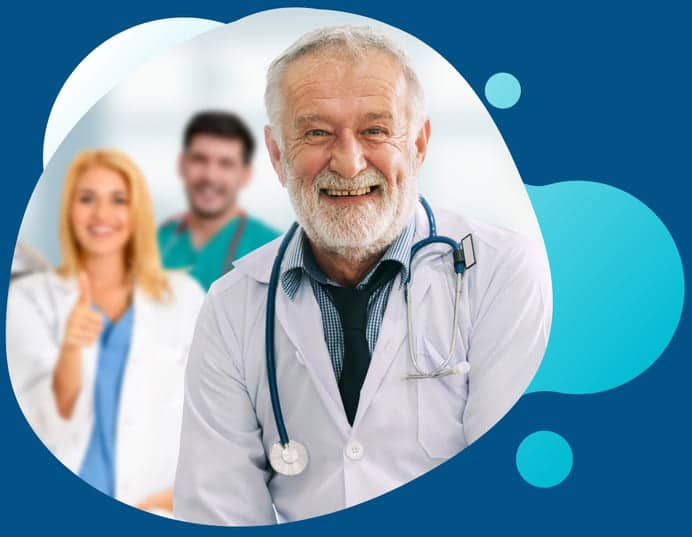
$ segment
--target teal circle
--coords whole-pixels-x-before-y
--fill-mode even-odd
[[[637,198],[611,185],[588,181],[568,181],[539,187],[528,186],[529,195],[540,225],[549,260],[554,296],[554,309],[549,343],[544,358],[528,392],[549,391],[574,394],[596,393],[620,386],[641,374],[661,356],[676,331],[682,313],[685,291],[685,277],[680,254],[669,231],[657,215]]]
[[[517,78],[510,73],[500,72],[492,75],[487,81],[485,87],[485,95],[488,102],[493,106],[500,109],[505,109],[510,108],[518,102],[521,94],[521,87]]]
[[[551,431],[536,431],[527,436],[521,443],[517,449],[516,456],[516,466],[522,478],[533,486],[541,488],[548,488],[558,485],[569,475],[573,464],[573,455],[571,447],[564,437]]]

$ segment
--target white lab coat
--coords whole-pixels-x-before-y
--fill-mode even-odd
[[[276,353],[278,385],[288,436],[306,445],[311,460],[305,472],[292,478],[271,472],[267,455],[278,437],[269,396],[265,362],[265,310],[269,276],[279,239],[237,261],[236,269],[213,284],[200,314],[188,361],[180,457],[174,489],[174,516],[188,521],[225,525],[269,524],[275,521],[273,505],[281,520],[295,520],[320,515],[354,505],[384,493],[419,476],[465,448],[495,424],[522,395],[536,371],[547,344],[552,312],[552,295],[547,257],[542,244],[515,233],[437,210],[438,233],[460,239],[472,232],[478,264],[466,271],[463,282],[457,345],[453,363],[469,360],[470,372],[436,379],[404,380],[403,375],[414,370],[409,357],[405,300],[397,277],[390,295],[378,339],[362,390],[353,428],[347,422],[325,341],[319,307],[305,276],[293,303],[279,285],[276,310]],[[450,248],[442,244],[424,248],[414,261],[412,290],[415,342],[420,362],[430,370],[446,356],[451,336],[454,276]],[[416,240],[428,235],[427,221],[421,208],[416,215]]]
[[[134,320],[130,348],[124,371],[116,429],[115,466],[115,498],[129,504],[136,504],[151,494],[161,492],[173,484],[178,451],[183,394],[184,368],[197,314],[204,298],[204,292],[194,280],[182,273],[168,273],[172,294],[171,301],[161,303],[153,300],[137,287],[134,293]],[[52,390],[52,378],[67,320],[78,298],[79,292],[76,279],[65,279],[50,271],[25,276],[11,283],[8,297],[6,335],[9,372],[17,400],[30,425],[49,450],[73,472],[78,473],[90,439],[94,415],[94,385],[98,352],[98,341],[82,351],[82,387],[71,416],[67,420],[58,415]]]

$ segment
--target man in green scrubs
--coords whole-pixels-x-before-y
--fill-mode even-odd
[[[184,133],[183,150],[178,163],[179,173],[182,177],[189,206],[189,212],[167,219],[158,230],[158,241],[165,268],[187,270],[205,289],[231,268],[232,262],[278,236],[279,232],[246,213],[238,204],[238,193],[250,182],[252,175],[251,163],[255,145],[251,132],[238,116],[226,112],[209,111],[197,114],[189,122]]]

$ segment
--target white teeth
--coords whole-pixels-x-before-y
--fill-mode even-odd
[[[115,231],[114,228],[108,227],[93,227],[89,230],[93,233],[99,235],[107,234],[111,233]]]
[[[357,196],[364,195],[370,192],[375,186],[366,187],[354,190],[348,190],[326,189],[325,192],[330,196]]]

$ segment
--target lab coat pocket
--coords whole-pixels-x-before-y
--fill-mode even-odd
[[[179,406],[182,400],[184,379],[184,370],[187,359],[188,345],[178,345],[164,344],[159,345],[150,364],[156,377],[155,383],[152,387],[155,391],[155,397],[165,405]]]
[[[142,386],[147,392],[141,395],[142,406],[137,418],[141,427],[140,431],[146,438],[148,453],[147,463],[153,476],[158,476],[156,480],[166,485],[172,479],[171,474],[176,459],[182,416],[184,392],[184,373],[187,351],[187,346],[178,344],[160,344],[151,349],[151,353],[147,356],[146,365],[142,372]]]
[[[463,430],[462,418],[468,392],[468,376],[463,367],[457,373],[436,378],[427,378],[406,381],[416,383],[418,403],[418,440],[429,457],[436,459],[447,459],[455,455],[466,446]],[[418,346],[418,360],[421,370],[425,372],[432,371],[442,363],[446,357],[446,351],[438,344],[434,344],[425,337],[422,337]],[[455,356],[451,363],[452,368],[458,363]]]

